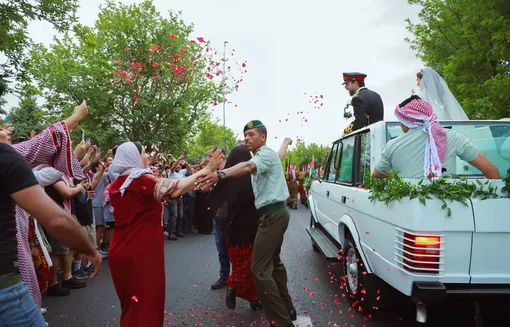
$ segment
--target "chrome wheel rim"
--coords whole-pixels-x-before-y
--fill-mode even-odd
[[[355,294],[357,290],[358,286],[358,264],[356,252],[354,248],[349,248],[346,258],[347,260],[346,265],[347,279],[349,286],[350,290]]]

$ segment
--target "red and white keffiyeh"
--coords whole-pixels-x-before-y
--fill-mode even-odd
[[[445,155],[447,150],[447,136],[446,132],[437,120],[437,118],[430,104],[416,96],[413,96],[410,101],[406,101],[402,104],[397,106],[395,110],[395,115],[402,124],[409,128],[422,128],[424,133],[427,133],[427,140],[424,161],[424,176],[433,179],[437,179],[442,175],[442,171],[444,164]]]

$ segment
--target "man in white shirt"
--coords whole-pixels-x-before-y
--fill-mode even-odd
[[[183,220],[184,210],[183,201],[182,197],[170,200],[168,205],[170,210],[169,229],[169,233],[168,240],[177,240],[177,237],[184,237],[183,228]],[[187,173],[191,172],[191,168],[188,163],[184,160],[185,156],[183,153],[178,159],[173,162],[171,166],[170,171],[168,178],[176,180],[181,180],[185,178]]]

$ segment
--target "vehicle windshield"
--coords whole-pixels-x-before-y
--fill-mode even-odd
[[[486,122],[464,121],[462,122],[440,122],[444,128],[452,129],[468,137],[477,147],[498,169],[501,176],[506,176],[508,168],[510,168],[510,121]],[[449,175],[455,179],[462,176],[473,177],[484,176],[479,170],[457,157],[453,172]],[[398,122],[387,122],[387,141],[404,134]]]

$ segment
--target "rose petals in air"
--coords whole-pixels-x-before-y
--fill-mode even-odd
[[[136,302],[138,302],[138,299],[135,295],[131,297],[132,300]]]

